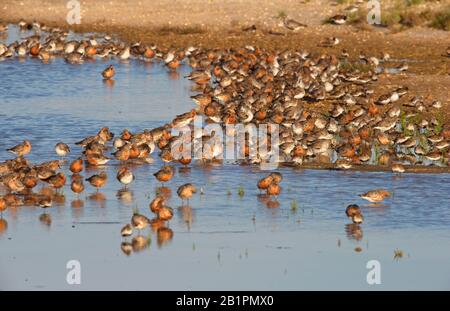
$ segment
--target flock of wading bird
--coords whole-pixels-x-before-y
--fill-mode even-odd
[[[450,124],[445,122],[440,101],[415,95],[404,85],[392,85],[380,93],[376,89],[379,74],[390,74],[376,68],[392,61],[388,53],[378,57],[361,54],[353,60],[345,50],[339,55],[318,54],[303,50],[272,51],[251,46],[235,49],[220,49],[196,47],[180,48],[163,48],[138,42],[126,43],[115,40],[110,36],[91,36],[78,40],[69,40],[69,33],[59,28],[21,21],[18,25],[21,30],[35,32],[8,45],[0,44],[0,59],[31,56],[47,63],[56,57],[63,57],[68,62],[74,64],[101,59],[135,60],[161,62],[172,72],[184,63],[193,68],[187,78],[193,82],[192,90],[198,93],[192,97],[198,108],[175,117],[171,122],[157,128],[132,134],[127,130],[114,139],[114,158],[123,163],[130,159],[146,159],[156,148],[160,149],[159,156],[166,163],[177,161],[186,166],[193,160],[190,156],[175,159],[171,151],[184,138],[171,135],[171,129],[186,126],[193,128],[193,121],[196,115],[205,116],[206,122],[222,125],[247,124],[276,124],[279,128],[279,163],[299,166],[310,163],[325,164],[344,170],[368,164],[389,168],[396,173],[403,173],[416,164],[448,167],[450,159]],[[11,192],[0,198],[0,209],[29,202],[44,207],[51,206],[51,199],[45,196],[35,195],[29,192],[40,180],[58,189],[66,184],[66,176],[59,170],[60,160],[32,166],[24,157],[32,149],[29,141],[10,149],[18,158],[0,163],[0,182]],[[112,159],[104,154],[114,136],[105,126],[97,134],[76,143],[84,148],[84,157],[70,163],[72,192],[79,193],[84,190],[83,179],[78,175],[83,169],[84,160],[90,166],[104,165]],[[166,221],[172,218],[173,212],[159,195],[149,206],[157,220],[150,220],[145,215],[134,214],[130,223],[122,229],[122,236],[132,235],[134,228],[140,230],[155,221]],[[199,140],[204,161],[222,161],[223,148],[215,144],[214,134],[200,132],[194,139]],[[267,139],[259,142],[257,157],[248,158],[251,142],[247,139],[241,150],[247,157],[242,163],[258,164],[266,161],[273,150],[269,133]],[[281,174],[273,173],[258,182],[258,188],[276,197],[280,192]],[[379,202],[391,194],[387,190],[378,189],[361,196],[372,202]],[[170,180],[174,174],[173,167],[166,165],[154,175],[161,183]],[[197,191],[193,184],[185,184],[176,191],[182,200],[187,200]],[[126,185],[132,182],[135,176],[123,165],[117,175],[118,180]],[[345,212],[356,224],[364,219],[358,206],[350,205]],[[93,187],[100,188],[108,181],[105,172],[86,179]],[[114,65],[110,65],[101,73],[105,80],[113,79],[116,72]],[[69,146],[59,142],[56,146],[56,153],[61,157],[70,151]],[[408,70],[406,65],[400,71]]]

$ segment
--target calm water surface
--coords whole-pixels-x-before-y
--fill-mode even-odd
[[[389,173],[348,172],[280,169],[284,176],[282,193],[277,204],[263,199],[256,188],[256,181],[265,174],[254,167],[234,165],[204,166],[194,163],[189,170],[177,170],[176,176],[166,186],[173,192],[168,203],[175,211],[174,217],[159,234],[147,229],[139,233],[149,241],[147,247],[128,256],[121,251],[121,243],[132,239],[121,239],[120,228],[131,219],[134,207],[151,218],[148,205],[160,185],[151,175],[163,165],[154,153],[154,164],[132,166],[136,181],[125,191],[115,177],[119,163],[112,161],[108,167],[83,172],[85,178],[103,169],[108,173],[109,181],[99,194],[86,183],[86,191],[78,198],[66,187],[54,200],[54,207],[45,210],[35,207],[20,207],[3,213],[3,225],[8,227],[0,233],[0,289],[65,289],[69,290],[92,289],[166,290],[207,289],[292,289],[450,289],[450,178],[448,174],[404,175],[398,178]],[[82,65],[68,65],[60,58],[47,65],[33,59],[7,60],[0,62],[0,162],[12,157],[4,150],[27,138],[33,143],[33,150],[29,157],[33,163],[55,158],[53,147],[59,141],[70,143],[72,151],[69,161],[77,157],[82,150],[73,143],[88,135],[94,135],[101,126],[108,126],[117,134],[126,127],[132,131],[155,127],[192,107],[190,85],[183,77],[190,68],[183,66],[178,75],[170,74],[158,63],[102,61],[86,62]],[[357,195],[374,188],[386,188],[395,194],[382,205],[370,206]],[[177,186],[190,181],[205,190],[203,195],[197,194],[183,207],[176,193]],[[366,220],[359,228],[349,224],[344,212],[346,206],[352,203],[361,205]],[[73,258],[81,263],[81,285],[67,285],[67,262]],[[381,285],[368,285],[366,263],[374,259],[381,263]],[[112,86],[102,82],[100,73],[110,62],[115,64],[117,73]],[[18,35],[12,28],[5,41],[11,42]],[[396,248],[404,253],[401,259],[393,259]],[[238,187],[243,187],[245,194],[238,196]],[[66,162],[63,169],[70,176]],[[294,200],[298,208],[290,208]]]

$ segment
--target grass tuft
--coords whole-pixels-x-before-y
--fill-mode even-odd
[[[238,189],[238,193],[239,197],[243,197],[245,195],[245,191],[243,187],[241,186],[239,186]]]
[[[434,17],[429,25],[433,28],[449,31],[450,29],[450,5],[449,5],[442,10],[434,14]]]

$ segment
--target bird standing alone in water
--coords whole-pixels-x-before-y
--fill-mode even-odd
[[[115,70],[113,66],[114,65],[111,65],[107,67],[102,73],[103,78],[106,80],[108,80],[112,78],[115,74]]]

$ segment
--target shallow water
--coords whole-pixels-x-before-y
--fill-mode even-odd
[[[0,233],[0,289],[129,289],[138,290],[235,289],[450,289],[450,195],[449,174],[406,174],[400,177],[387,173],[351,172],[280,169],[284,176],[282,193],[278,198],[278,205],[260,196],[255,184],[265,173],[254,167],[233,165],[205,166],[194,163],[189,170],[180,170],[178,163],[176,176],[166,185],[173,194],[167,203],[175,209],[175,216],[159,234],[144,229],[140,234],[151,239],[149,247],[127,256],[120,250],[121,243],[132,239],[121,239],[120,228],[130,220],[134,207],[151,218],[148,205],[160,185],[151,175],[163,165],[154,153],[155,163],[132,166],[136,179],[125,192],[115,177],[118,165],[116,160],[106,167],[82,173],[86,177],[105,169],[110,179],[99,195],[86,183],[86,191],[78,198],[66,187],[54,200],[54,207],[45,210],[35,207],[22,207],[7,210],[2,217],[8,228]],[[170,75],[161,65],[134,61],[125,63],[96,61],[74,66],[57,59],[46,65],[37,60],[27,59],[22,62],[11,60],[0,61],[0,93],[1,119],[0,162],[11,157],[4,149],[28,138],[34,146],[29,158],[33,162],[55,159],[53,147],[60,140],[70,144],[73,149],[68,161],[77,157],[82,149],[72,144],[85,136],[95,134],[101,126],[108,126],[117,134],[125,127],[133,131],[154,127],[191,108],[189,82],[181,78],[189,71],[185,65],[178,76]],[[370,206],[357,195],[374,188],[386,188],[395,194],[382,205]],[[190,181],[205,190],[203,195],[198,193],[184,207],[176,194],[177,186]],[[344,212],[346,206],[353,203],[360,204],[366,221],[359,227],[349,224]],[[70,285],[66,282],[67,262],[74,259],[81,263],[81,285]],[[381,263],[381,285],[368,285],[366,263],[374,259]],[[117,66],[114,86],[103,84],[100,73],[110,62]],[[403,250],[403,257],[394,259],[395,249]],[[238,187],[244,187],[244,196],[238,196]],[[298,208],[290,208],[294,200]],[[66,163],[63,171],[69,175]],[[354,251],[357,246],[361,247],[361,252]]]

